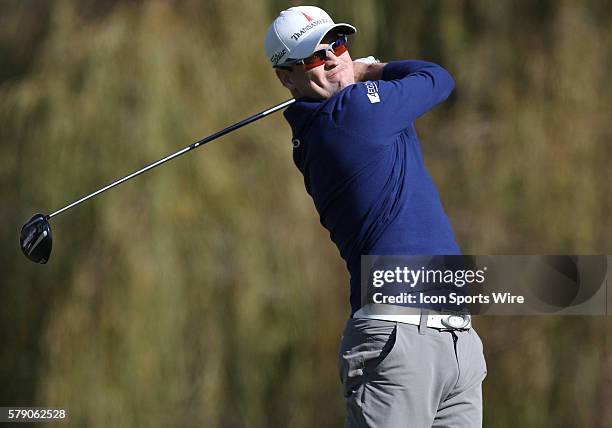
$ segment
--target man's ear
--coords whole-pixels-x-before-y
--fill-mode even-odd
[[[288,70],[279,69],[275,69],[276,74],[281,83],[287,88],[291,91],[295,90],[295,85],[290,71]]]

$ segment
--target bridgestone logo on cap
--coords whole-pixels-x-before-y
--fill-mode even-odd
[[[309,30],[321,24],[326,23],[332,23],[332,21],[328,19],[324,18],[323,18],[316,21],[314,21],[310,23],[304,27],[298,32],[294,33],[291,37],[292,39],[297,41],[297,40]]]

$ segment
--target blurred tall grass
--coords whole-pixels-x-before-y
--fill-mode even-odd
[[[298,2],[262,1],[7,1],[0,3],[0,344],[0,405],[39,405],[67,407],[74,426],[333,427],[342,424],[343,404],[335,363],[339,336],[348,313],[348,280],[342,261],[321,226],[291,159],[290,131],[278,113],[85,204],[53,221],[55,244],[50,264],[36,267],[20,255],[17,243],[18,228],[35,211],[50,211],[195,140],[289,97],[274,77],[262,52],[263,34],[278,11]],[[361,30],[350,42],[353,57],[375,54],[384,60],[418,58],[437,61],[451,71],[458,85],[452,99],[417,123],[428,164],[464,252],[477,254],[610,253],[611,238],[612,128],[612,5],[604,1],[373,1],[316,1],[337,19],[354,23]],[[603,427],[612,424],[612,358],[610,354],[610,321],[604,317],[486,318],[476,321],[485,345],[489,372],[485,385],[485,427]]]

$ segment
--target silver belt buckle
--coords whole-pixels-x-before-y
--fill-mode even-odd
[[[466,314],[454,314],[452,315],[448,315],[442,318],[441,322],[445,326],[452,329],[463,329],[467,327],[470,323],[470,316]]]

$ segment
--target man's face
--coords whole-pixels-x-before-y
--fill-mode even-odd
[[[335,56],[333,52],[329,50],[324,64],[309,70],[304,70],[304,66],[298,65],[291,66],[291,70],[277,69],[277,75],[281,81],[292,93],[297,98],[302,97],[306,97],[318,99],[327,99],[342,89],[354,83],[353,63],[348,50],[339,56]],[[328,34],[323,39],[316,49],[317,50],[326,48],[339,37],[335,34]]]

